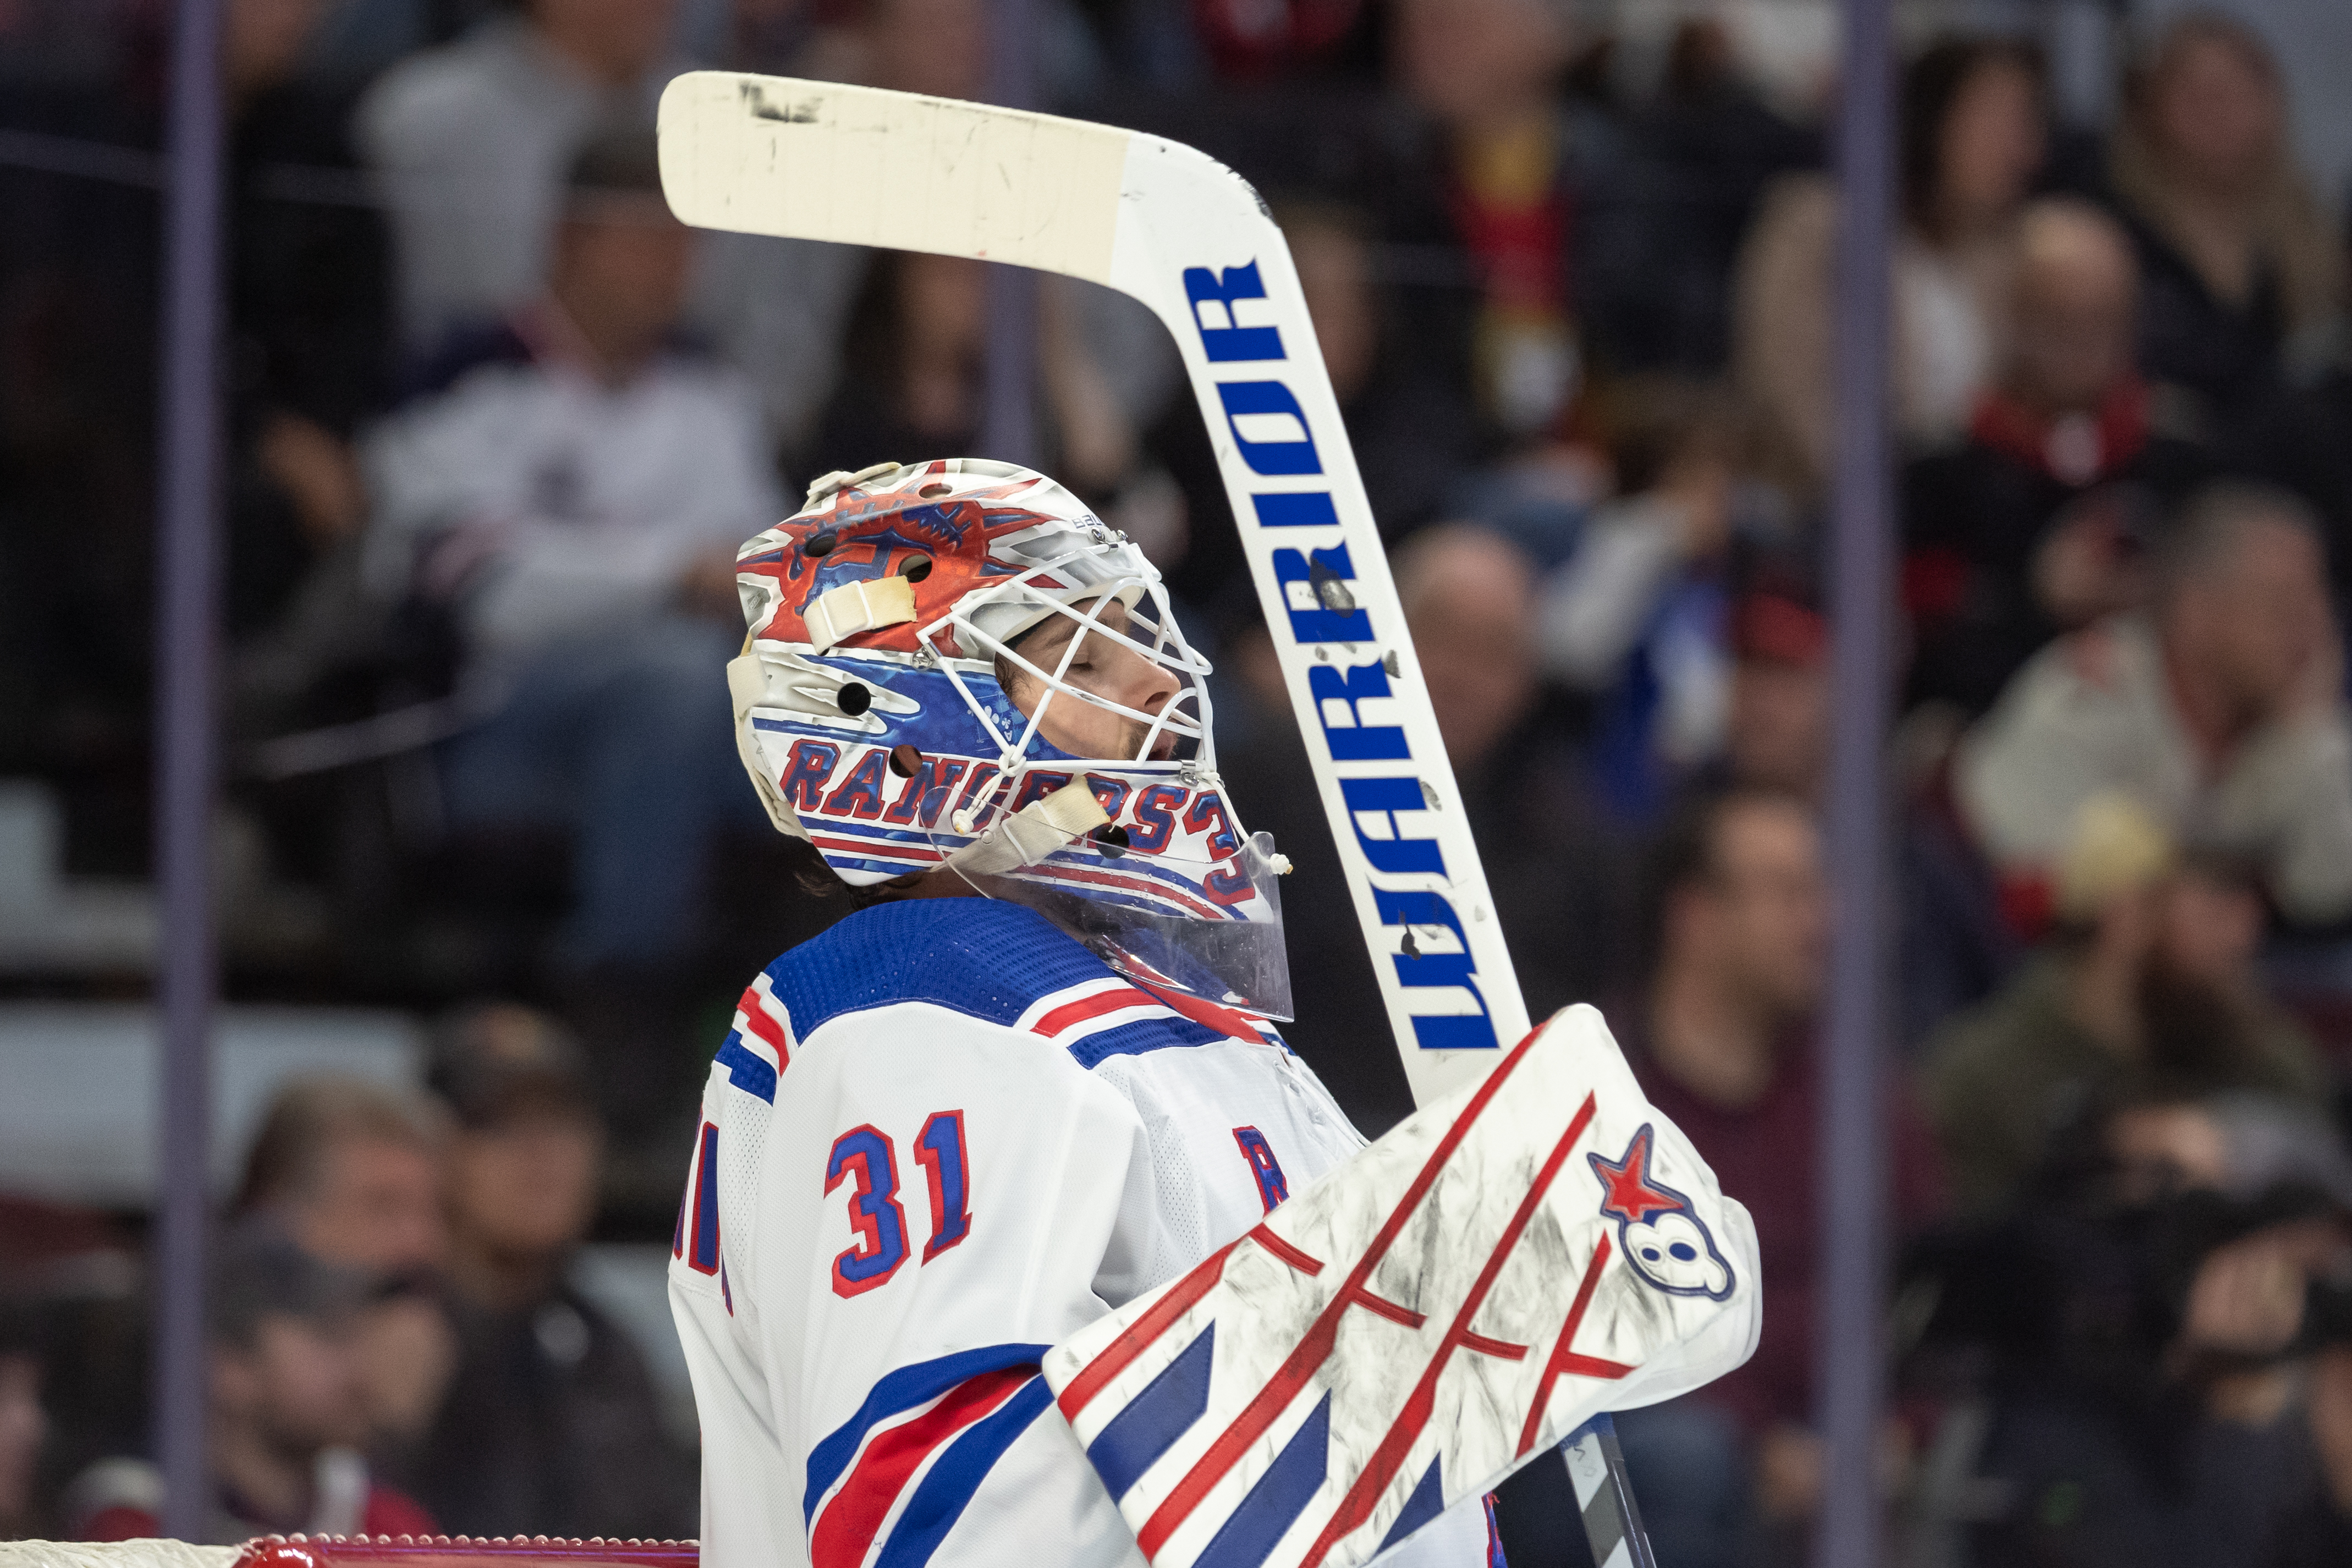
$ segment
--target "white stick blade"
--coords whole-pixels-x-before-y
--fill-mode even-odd
[[[1101,282],[1108,279],[1129,132],[1086,122],[887,90],[741,73],[706,71],[684,74],[668,83],[659,107],[660,161],[666,195],[678,219],[695,226],[965,256],[1021,265]]]

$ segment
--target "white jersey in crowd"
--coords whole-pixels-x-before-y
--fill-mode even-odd
[[[1182,1272],[1255,1225],[1289,1191],[1346,1161],[1364,1144],[1313,1074],[1262,1024],[1184,995],[1140,988],[1031,910],[1012,904],[960,897],[886,904],[856,914],[777,960],[746,992],[704,1092],[704,1119],[674,1242],[669,1291],[698,1397],[703,1451],[702,1552],[708,1568],[1141,1565],[1141,1554],[1037,1372],[1045,1351],[1092,1320]],[[1484,1510],[1474,1502],[1450,1511],[1380,1561],[1400,1568],[1475,1568],[1500,1561]]]
[[[697,557],[729,551],[784,507],[754,392],[739,372],[697,353],[662,352],[622,385],[607,385],[562,346],[570,328],[544,304],[482,331],[436,366],[436,388],[412,399],[370,434],[362,455],[375,507],[364,558],[370,585],[382,596],[458,597],[470,646],[494,657],[524,655],[564,636],[599,632],[668,608],[683,568]]]

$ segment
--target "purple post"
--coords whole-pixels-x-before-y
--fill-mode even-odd
[[[992,263],[988,276],[988,328],[985,402],[980,455],[1033,466],[1039,460],[1034,411],[1037,329],[1037,277],[1028,268]],[[1030,0],[991,0],[988,85],[992,102],[1021,110],[1035,109],[1034,31]]]
[[[161,1527],[166,1536],[200,1541],[212,1506],[205,1456],[205,1248],[208,1221],[209,1038],[217,970],[210,883],[210,821],[215,786],[215,682],[220,418],[217,354],[220,331],[223,119],[220,61],[222,0],[179,0],[173,59],[169,127],[158,548],[156,554],[156,860],[163,903],[157,981],[163,1023],[157,1221],[153,1260],[155,1447],[166,1486]]]
[[[1838,250],[1837,459],[1832,511],[1832,744],[1826,844],[1835,906],[1826,1047],[1822,1070],[1819,1186],[1822,1258],[1816,1347],[1818,1417],[1827,1450],[1815,1558],[1821,1568],[1876,1568],[1881,1519],[1874,1458],[1884,1391],[1885,1126],[1879,1095],[1885,1005],[1886,813],[1884,760],[1887,719],[1893,512],[1886,414],[1890,234],[1894,219],[1889,0],[1845,0],[1844,79],[1838,151],[1842,223]]]

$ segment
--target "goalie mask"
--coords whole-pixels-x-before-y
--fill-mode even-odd
[[[729,670],[740,754],[778,829],[808,841],[844,881],[861,886],[948,865],[982,894],[1034,906],[1133,979],[1280,1019],[1291,1013],[1271,838],[1244,832],[1223,798],[1213,746],[1206,664],[1177,629],[1157,571],[1138,549],[1052,479],[1010,464],[961,458],[826,476],[800,513],[749,541],[738,555],[738,584],[751,634]]]

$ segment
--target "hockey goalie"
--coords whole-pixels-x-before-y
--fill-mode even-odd
[[[1596,1413],[1667,1399],[1745,1359],[1759,1322],[1753,1229],[1677,1130],[1646,1105],[1595,1012],[1570,1009],[1465,1087],[1368,1146],[1276,1028],[1290,1013],[1276,852],[1220,793],[1205,663],[1184,640],[1152,566],[1060,485],[1023,468],[964,458],[827,476],[799,513],[746,545],[738,567],[751,637],[729,671],[741,757],[777,828],[813,845],[854,911],[754,979],[712,1064],[669,1275],[701,1418],[704,1561],[714,1568],[782,1564],[1480,1563],[1496,1561],[1485,1493]]]

